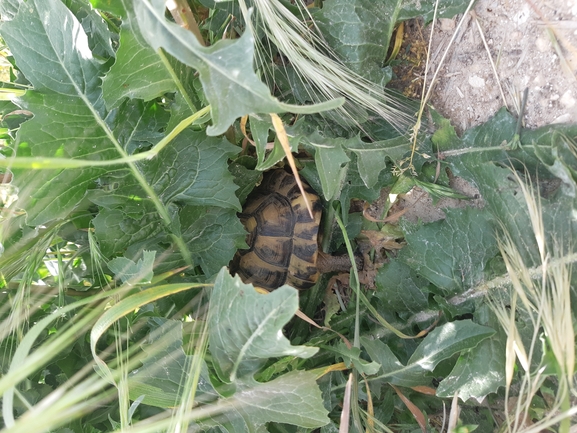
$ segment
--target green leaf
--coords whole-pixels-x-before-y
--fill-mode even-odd
[[[396,385],[408,387],[426,385],[430,383],[431,379],[426,371],[415,366],[403,366],[402,364],[386,344],[379,340],[371,340],[365,337],[361,337],[361,343],[363,347],[367,352],[372,360],[381,364],[382,370],[382,375],[386,376],[387,380],[391,383]]]
[[[241,389],[234,395],[238,403],[239,412],[243,413],[251,422],[276,422],[290,424],[312,429],[321,427],[329,422],[328,411],[324,408],[320,389],[316,382],[316,375],[310,372],[295,370],[264,384],[259,384]]]
[[[103,95],[109,110],[119,105],[124,98],[136,98],[148,101],[158,97],[165,93],[176,90],[176,85],[157,52],[149,46],[139,33],[139,27],[134,21],[134,17],[131,12],[122,23],[120,35],[120,46],[116,54],[116,61],[104,78],[102,84]]]
[[[428,290],[429,283],[410,267],[399,260],[392,259],[389,263],[380,268],[378,272],[375,280],[377,287],[376,295],[385,306],[387,311],[396,312],[409,312],[416,314],[424,310],[428,307]]]
[[[246,382],[238,381],[239,389],[232,397],[220,399],[218,403],[227,409],[221,416],[214,416],[212,420],[199,423],[204,429],[214,426],[225,429],[231,433],[269,431],[263,428],[264,424],[272,422],[296,425],[304,428],[313,429],[326,425],[329,421],[328,412],[324,407],[320,389],[316,382],[316,377],[313,373],[295,370],[266,383],[259,383],[252,380]]]
[[[105,131],[96,120],[97,116],[82,97],[73,97],[65,95],[28,91],[26,95],[17,101],[21,108],[34,113],[34,118],[22,124],[17,136],[18,154],[37,157],[57,157],[80,158],[99,160],[116,158],[119,154],[112,146]],[[106,167],[87,167],[80,169],[36,170],[31,169],[15,170],[15,184],[21,189],[20,197],[29,197],[25,204],[28,225],[44,224],[52,220],[64,218],[78,205],[85,195],[87,190],[96,186],[96,180],[100,177],[106,175],[112,176],[117,169]]]
[[[492,328],[476,324],[470,320],[463,320],[443,324],[434,330],[425,337],[410,358],[406,366],[402,365],[387,346],[379,341],[372,341],[366,338],[361,339],[362,344],[373,360],[381,364],[383,371],[379,376],[384,378],[394,384],[405,386],[427,385],[431,379],[428,375],[440,362],[466,350],[472,349],[481,342],[496,333]]]
[[[9,46],[20,69],[37,90],[49,91],[75,98],[82,98],[88,106],[101,107],[99,86],[100,82],[99,76],[102,72],[102,64],[94,59],[90,50],[87,37],[76,17],[59,0],[32,0],[27,2],[21,2],[17,13],[13,20],[1,22],[0,28],[3,38]],[[49,22],[49,26],[43,24]]]
[[[226,39],[220,40],[210,47],[203,47],[192,33],[165,18],[165,2],[157,0],[145,0],[134,4],[137,20],[142,34],[154,50],[162,48],[183,63],[195,68],[199,73],[205,94],[211,106],[213,125],[206,130],[209,135],[218,135],[223,133],[237,118],[250,113],[277,113],[285,111],[304,113],[320,111],[326,107],[335,108],[344,101],[340,100],[315,106],[301,107],[283,104],[274,99],[265,84],[258,78],[253,69],[254,49],[254,38],[249,28],[245,28],[243,35],[236,40]]]
[[[168,207],[173,219],[173,226],[180,228],[180,236],[186,244],[194,264],[201,267],[207,277],[217,274],[221,267],[229,263],[237,249],[245,246],[246,231],[238,219],[235,210],[211,207],[186,206],[179,212],[173,204]],[[138,258],[142,250],[156,251],[158,257],[162,256],[163,260],[155,268],[157,273],[169,270],[186,264],[179,252],[175,251],[170,247],[172,240],[161,223],[160,218],[151,206],[144,206],[142,210],[148,209],[141,216],[125,214],[126,205],[113,209],[102,209],[94,219],[93,223],[102,253],[107,257],[112,257],[117,254],[123,254],[133,260]]]
[[[182,322],[174,320],[169,320],[154,318],[148,322],[156,328],[148,336],[146,342],[142,347],[147,356],[142,359],[142,366],[132,372],[128,378],[130,400],[136,400],[139,396],[144,396],[143,403],[148,405],[166,408],[174,407],[180,403],[184,391],[189,392],[184,389],[185,377],[196,355],[186,355],[183,349],[182,332]],[[195,401],[204,402],[217,399],[218,395],[214,390],[210,382],[208,369],[205,362],[200,360],[201,369],[197,388],[195,392]]]
[[[350,159],[343,148],[348,140],[341,138],[328,138],[323,136],[317,132],[307,138],[307,142],[315,148],[315,160],[322,186],[323,195],[327,201],[337,198],[347,173],[348,163]],[[357,136],[351,140],[355,142],[361,141]]]
[[[475,314],[476,318],[496,329],[496,333],[469,351],[461,354],[450,374],[443,379],[437,389],[436,396],[451,398],[457,391],[460,398],[464,401],[474,397],[480,403],[488,394],[497,392],[499,387],[505,386],[505,360],[507,336],[498,320],[488,305],[483,305]]]
[[[81,23],[84,30],[88,37],[89,45],[94,55],[104,60],[108,59],[115,56],[114,49],[112,45],[112,40],[116,38],[116,34],[110,31],[107,24],[104,20],[99,12],[91,7],[85,0],[70,0],[66,2],[68,7],[74,14]]]
[[[175,138],[172,143],[163,150],[157,158],[139,164],[150,185],[152,186],[164,203],[179,202],[197,206],[216,206],[235,209],[241,211],[240,203],[234,193],[238,187],[234,184],[232,175],[228,170],[227,159],[240,152],[240,148],[231,144],[224,137],[209,137],[203,132],[195,132],[189,129],[184,131]]]
[[[383,67],[387,54],[388,46],[399,12],[400,0],[393,1],[357,0],[325,0],[323,4],[323,8],[313,16],[318,22],[323,35],[331,47],[349,68],[360,75],[374,82],[379,83],[383,81]]]
[[[377,182],[380,172],[386,168],[386,158],[388,158],[394,163],[401,160],[404,155],[410,150],[410,144],[407,137],[401,136],[392,139],[370,143],[363,142],[359,140],[353,143],[347,142],[346,147],[357,155],[357,162],[359,173],[367,188],[373,188]]]
[[[317,352],[318,348],[302,346],[291,346],[289,341],[282,335],[282,328],[293,316],[298,308],[298,292],[292,287],[284,286],[266,295],[257,293],[252,286],[244,284],[238,276],[231,277],[226,269],[222,269],[216,279],[209,310],[209,346],[219,377],[226,382],[235,382],[237,377],[252,376],[270,357],[293,356],[308,358]]]
[[[477,324],[468,319],[466,320],[456,321],[445,324],[437,328],[428,334],[417,348],[409,360],[407,365],[413,365],[418,364],[420,368],[430,371],[432,371],[439,362],[450,357],[459,352],[473,348],[487,338],[495,334],[495,331],[491,328]]]
[[[75,16],[58,0],[22,2],[13,20],[1,23],[0,32],[12,51],[20,69],[34,86],[36,91],[28,91],[24,97],[15,101],[21,108],[33,112],[35,117],[24,123],[18,133],[17,140],[19,151],[32,156],[83,158],[99,160],[111,158],[117,155],[110,142],[103,119],[104,111],[99,85],[103,69],[102,65],[92,57],[87,37]],[[64,217],[78,205],[88,188],[94,186],[94,181],[107,170],[100,168],[87,168],[80,170],[69,170],[15,171],[15,183],[21,188],[21,197],[32,197],[26,205],[28,223],[34,225]],[[45,27],[44,22],[51,22]]]
[[[120,17],[125,17],[126,13],[124,5],[124,1],[102,0],[90,0],[90,2],[94,8],[104,11],[107,11]]]
[[[413,233],[407,233],[406,238],[408,246],[402,249],[397,259],[410,267],[419,275],[425,278],[435,285],[443,295],[452,295],[462,292],[484,280],[484,270],[487,262],[497,254],[497,248],[494,236],[494,228],[490,214],[486,211],[470,208],[462,209],[445,209],[446,219],[424,225]]]
[[[575,195],[576,183],[571,171],[572,155],[577,147],[569,137],[577,136],[577,127],[561,125],[549,126],[535,131],[521,130],[521,145],[516,149],[509,149],[515,129],[516,121],[506,110],[501,110],[485,124],[465,132],[461,141],[451,136],[441,135],[436,142],[444,159],[449,164],[454,174],[460,176],[473,183],[478,189],[488,205],[484,208],[496,218],[511,237],[525,263],[529,266],[540,266],[540,258],[525,200],[520,187],[511,170],[516,169],[522,177],[535,178],[544,182],[559,182],[552,176],[558,175],[561,181],[558,194],[543,194],[541,201],[541,210],[546,226],[546,240],[550,251],[558,251],[560,246],[565,251],[572,251],[572,247],[567,243],[558,243],[559,238],[568,239],[567,233],[576,234],[576,230],[570,223],[572,210],[577,204]]]
[[[376,362],[368,362],[360,357],[361,353],[360,348],[356,347],[347,347],[345,343],[341,342],[337,347],[332,349],[338,352],[339,356],[342,357],[344,363],[349,367],[354,365],[355,369],[360,372],[364,374],[371,375],[375,374],[381,369],[381,365]]]
[[[107,264],[108,268],[114,273],[116,277],[121,279],[123,283],[129,282],[132,284],[145,284],[150,283],[154,274],[153,269],[155,254],[154,252],[146,251],[142,251],[142,258],[135,262],[124,257],[119,257],[112,260]],[[138,280],[134,279],[139,276]]]
[[[181,211],[180,218],[182,236],[188,247],[194,261],[201,266],[205,275],[210,276],[215,275],[221,267],[229,263],[237,249],[245,246],[246,230],[240,222],[234,210],[213,207],[209,208],[188,206]]]

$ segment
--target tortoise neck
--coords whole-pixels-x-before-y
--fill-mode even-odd
[[[332,256],[328,254],[319,251],[316,264],[317,264],[317,268],[321,273],[336,272],[348,272],[351,267],[351,263],[350,259],[348,255],[336,256]]]

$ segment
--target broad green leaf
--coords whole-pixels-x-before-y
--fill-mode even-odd
[[[181,237],[187,246],[194,264],[200,266],[207,277],[216,274],[221,267],[229,263],[237,249],[245,246],[246,231],[238,219],[234,210],[214,207],[204,207],[186,206],[179,212],[174,205],[167,206],[173,218],[173,227],[179,227]],[[157,251],[157,257],[163,257],[156,269],[157,273],[185,265],[181,254],[171,248],[172,239],[161,224],[159,216],[151,206],[144,206],[143,210],[148,209],[140,218],[126,215],[123,207],[112,209],[102,209],[94,219],[93,222],[102,253],[107,257],[112,257],[117,254],[122,254],[133,260],[137,260],[142,250]]]
[[[234,192],[238,187],[234,184],[232,174],[228,171],[227,158],[234,156],[240,151],[239,147],[231,145],[227,140],[221,137],[209,137],[203,132],[195,132],[188,129],[179,134],[155,159],[138,164],[150,184],[165,203],[180,202],[197,206],[216,206],[241,210],[241,206]]]
[[[357,163],[359,173],[367,188],[373,188],[377,182],[380,172],[386,168],[385,160],[388,158],[394,163],[398,162],[410,149],[410,144],[407,137],[401,136],[388,140],[369,143],[363,142],[359,140],[355,142],[346,144],[346,148],[353,152],[357,155]]]
[[[468,319],[447,323],[435,329],[426,336],[408,361],[408,365],[418,364],[420,368],[430,371],[432,371],[439,362],[452,356],[457,353],[474,348],[482,341],[496,333],[491,327],[479,325]]]
[[[262,179],[262,173],[255,170],[250,170],[239,162],[235,161],[230,164],[229,169],[233,175],[235,184],[239,186],[239,189],[235,192],[241,204],[245,202],[247,197],[257,184],[258,185]]]
[[[450,374],[443,379],[437,389],[437,396],[451,398],[457,391],[460,398],[464,401],[473,398],[480,402],[490,393],[496,393],[500,387],[505,385],[505,360],[507,336],[496,317],[489,306],[485,304],[475,312],[475,317],[482,322],[497,329],[496,333],[469,351],[461,354]]]
[[[406,366],[402,365],[394,355],[388,346],[379,341],[372,341],[362,337],[362,344],[373,360],[380,363],[383,371],[378,375],[394,384],[405,386],[413,386],[429,384],[432,378],[427,375],[442,361],[451,357],[456,354],[476,347],[480,342],[493,335],[495,331],[491,328],[475,324],[470,319],[446,323],[429,333],[421,342],[408,361]]]
[[[109,109],[116,108],[124,98],[136,98],[148,101],[167,93],[176,90],[176,85],[169,72],[156,51],[148,45],[139,32],[139,28],[131,12],[123,21],[120,34],[120,46],[116,54],[116,61],[104,78],[102,84],[103,96]]]
[[[103,11],[107,11],[112,13],[120,17],[125,18],[126,12],[124,5],[124,1],[102,0],[89,0],[93,7]]]
[[[487,262],[497,254],[497,248],[494,236],[494,227],[491,216],[486,211],[470,208],[462,209],[445,209],[446,219],[424,225],[415,232],[406,234],[407,246],[401,251],[397,259],[410,267],[419,275],[425,278],[435,285],[443,295],[452,295],[462,292],[484,280],[484,270]]]
[[[34,119],[24,123],[18,133],[19,152],[31,156],[82,158],[100,160],[117,156],[110,142],[107,129],[103,120],[104,110],[99,87],[103,66],[92,57],[87,37],[75,16],[58,0],[22,2],[13,20],[2,22],[0,32],[12,51],[19,67],[36,89],[15,101],[20,107],[34,113]],[[89,168],[80,170],[45,170],[37,172],[26,170],[26,176],[16,170],[15,183],[21,188],[21,197],[32,197],[25,205],[29,224],[36,225],[64,217],[78,205],[85,193],[106,170],[102,168]],[[50,26],[44,26],[44,22],[50,22]]]
[[[29,90],[26,95],[18,101],[19,106],[34,113],[34,118],[22,124],[17,136],[18,146],[18,154],[24,156],[34,156],[79,158],[99,160],[114,159],[119,153],[112,147],[105,131],[95,120],[94,112],[85,104],[83,99],[57,94],[43,94]],[[27,212],[27,222],[31,225],[43,224],[49,221],[63,218],[71,212],[85,196],[87,190],[96,186],[96,180],[105,175],[112,175],[117,168],[103,167],[88,167],[80,169],[36,170],[31,169],[15,170],[15,184],[19,186],[21,192],[20,196],[29,198],[23,205]]]
[[[143,403],[154,406],[167,408],[177,406],[180,402],[183,392],[191,392],[184,389],[183,385],[186,381],[184,376],[188,371],[195,355],[186,355],[183,349],[182,332],[182,322],[173,320],[155,319],[149,319],[151,323],[158,322],[159,326],[154,325],[156,329],[151,331],[145,343],[142,347],[147,356],[142,359],[142,366],[132,372],[128,378],[130,399],[135,400],[140,396],[144,395]],[[210,382],[208,369],[203,359],[201,363],[201,368],[198,385],[195,394],[195,401],[204,402],[217,399],[218,395],[214,390]]]
[[[133,215],[129,216],[120,208],[106,209],[104,207],[92,221],[102,254],[106,257],[111,258],[118,254],[122,254],[131,245],[145,243],[143,247],[152,250],[153,241],[159,242],[159,238],[164,242],[168,241],[168,236],[165,232],[160,221],[158,214],[150,206],[146,212],[146,208],[142,205],[143,216]],[[129,256],[132,260],[136,257]]]
[[[273,98],[265,84],[258,78],[253,69],[254,49],[254,37],[249,28],[245,28],[243,35],[236,40],[224,39],[218,41],[210,47],[203,47],[192,33],[165,18],[165,2],[161,0],[144,0],[133,3],[141,33],[154,50],[162,48],[181,62],[194,68],[199,72],[205,95],[210,103],[213,123],[207,130],[209,135],[218,135],[223,133],[237,118],[250,113],[278,113],[286,111],[308,113],[336,107],[342,104],[342,100],[330,101],[326,104],[304,107],[283,104]]]
[[[290,286],[284,286],[266,295],[256,292],[252,285],[243,284],[238,276],[231,277],[226,269],[222,269],[216,279],[209,310],[209,346],[219,377],[226,382],[235,382],[237,378],[250,377],[270,358],[290,355],[307,358],[316,353],[318,349],[313,347],[299,346],[291,346],[289,341],[282,335],[282,328],[293,316],[298,308],[298,292]]]
[[[90,50],[87,37],[76,17],[59,0],[32,0],[19,4],[18,12],[14,18],[1,23],[0,30],[3,38],[9,46],[19,67],[37,91],[49,91],[75,98],[80,98],[95,111],[101,110],[102,106],[99,89],[100,81],[99,75],[103,72],[101,63],[94,59]],[[50,23],[49,27],[43,23]]]
[[[380,376],[384,375],[389,382],[396,385],[408,387],[425,385],[429,384],[432,378],[428,374],[428,372],[415,366],[409,366],[405,367],[392,352],[388,345],[379,340],[371,340],[365,337],[361,337],[361,343],[363,347],[367,352],[372,360],[380,364],[382,368]]]
[[[199,424],[204,428],[215,426],[231,433],[269,431],[262,428],[265,423],[273,422],[294,425],[310,429],[314,429],[325,425],[329,422],[328,413],[324,407],[320,389],[316,382],[315,374],[308,372],[295,370],[266,383],[261,383],[251,380],[246,382],[238,381],[239,389],[232,397],[219,399],[218,404],[222,409],[224,413],[211,417],[210,421],[206,420]]]
[[[133,154],[140,150],[152,148],[156,144],[165,137],[164,131],[170,116],[158,103],[151,101],[146,103],[141,100],[125,100],[118,108],[111,111],[106,119],[119,143],[125,149],[128,154]]]
[[[397,18],[401,1],[365,0],[327,0],[323,2],[323,7],[314,16],[324,36],[331,47],[349,68],[360,75],[374,82],[379,83],[383,82],[383,66],[386,59],[388,47]]]
[[[107,263],[108,268],[115,274],[116,278],[120,278],[124,284],[128,282],[132,284],[146,284],[151,282],[153,275],[153,268],[155,256],[155,252],[146,251],[142,251],[142,257],[136,262],[124,257],[118,257]],[[134,279],[138,276],[138,280]]]
[[[347,139],[335,138],[327,138],[318,133],[314,133],[313,135],[307,138],[307,142],[315,148],[315,161],[321,182],[323,194],[324,198],[328,201],[337,198],[345,178],[350,159],[343,148],[348,141]],[[358,137],[351,139],[354,142],[360,141]]]
[[[312,429],[320,427],[329,422],[328,411],[324,408],[320,389],[316,382],[316,375],[310,372],[295,370],[264,384],[254,382],[248,387],[243,386],[234,396],[237,402],[238,410],[253,422],[274,422],[290,424]]]
[[[574,193],[575,183],[571,170],[572,155],[577,147],[569,138],[577,135],[577,127],[560,125],[545,127],[535,131],[521,130],[521,145],[515,149],[510,148],[517,120],[504,110],[500,110],[494,117],[484,124],[466,132],[461,140],[456,140],[453,136],[445,134],[433,138],[454,174],[463,177],[478,187],[481,195],[487,203],[486,209],[501,223],[514,242],[525,263],[529,266],[540,266],[539,255],[526,204],[518,183],[511,171],[514,167],[523,176],[527,176],[542,180],[543,184],[559,182],[559,192],[545,193],[547,189],[543,188],[541,202],[541,209],[547,228],[547,241],[550,252],[560,247],[558,240],[566,237],[569,232],[575,234],[575,228],[570,225],[572,208],[577,205]],[[568,243],[562,243],[561,248],[565,251],[573,250]],[[535,189],[541,187],[533,182]],[[544,161],[547,170],[542,170]],[[555,179],[556,174],[562,182]]]
[[[384,265],[378,272],[375,280],[377,287],[376,295],[385,306],[387,311],[396,312],[409,312],[416,314],[424,310],[428,307],[428,300],[429,284],[427,280],[423,278],[410,267],[398,260],[392,259],[389,263]]]
[[[180,212],[180,223],[182,236],[188,247],[194,261],[201,266],[205,275],[210,276],[215,275],[221,267],[229,263],[237,249],[245,246],[246,230],[238,219],[235,210],[212,207],[208,208],[202,207],[187,206]]]

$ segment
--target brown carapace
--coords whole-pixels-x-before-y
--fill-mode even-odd
[[[303,181],[305,193],[311,205],[313,216],[311,217],[294,176],[281,169],[265,173],[262,184],[254,190],[248,198],[243,211],[238,215],[248,232],[247,239],[248,249],[238,251],[232,263],[232,271],[240,276],[243,281],[269,290],[273,290],[285,284],[301,289],[311,288],[316,282],[322,272],[341,271],[350,269],[350,260],[323,254],[318,248],[319,229],[322,212],[322,205],[320,197],[307,183]]]

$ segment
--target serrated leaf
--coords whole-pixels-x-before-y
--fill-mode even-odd
[[[394,163],[400,160],[410,149],[410,144],[406,137],[401,136],[388,140],[370,143],[363,142],[359,140],[353,143],[347,142],[345,147],[357,155],[357,164],[359,173],[367,188],[373,188],[377,182],[380,172],[386,168],[386,158],[388,158]]]
[[[176,201],[198,206],[216,206],[235,209],[241,211],[240,203],[234,193],[238,187],[234,184],[232,175],[228,170],[227,159],[237,154],[241,149],[231,144],[225,139],[221,137],[209,137],[203,132],[195,132],[189,129],[184,131],[175,138],[172,143],[163,150],[157,158],[138,164],[147,179],[164,203],[170,203]]]
[[[155,328],[149,335],[146,342],[142,347],[147,356],[142,359],[142,366],[129,374],[128,379],[130,399],[135,400],[140,396],[144,396],[143,403],[154,406],[166,408],[178,405],[185,390],[183,384],[187,373],[195,355],[186,355],[182,346],[182,322],[173,320],[155,319],[150,319]],[[217,399],[218,395],[214,390],[210,382],[208,369],[205,362],[200,360],[201,369],[195,396],[196,401],[204,402]]]
[[[200,266],[207,277],[214,275],[225,265],[229,263],[237,249],[245,246],[246,231],[238,219],[234,210],[214,207],[204,207],[186,206],[180,211],[173,205],[169,205],[168,209],[173,219],[173,228],[179,228],[181,238],[185,243],[195,265]],[[125,206],[113,209],[102,209],[94,219],[93,222],[102,253],[108,258],[121,253],[133,260],[137,260],[142,250],[156,251],[163,259],[155,269],[157,273],[185,265],[181,254],[171,248],[172,239],[166,231],[156,211],[150,206],[143,206],[143,215],[139,217],[131,217],[124,212]]]
[[[289,341],[282,335],[282,328],[293,316],[298,308],[298,291],[288,286],[284,286],[266,295],[257,293],[251,285],[244,284],[238,276],[231,277],[226,269],[222,269],[216,278],[209,309],[209,345],[210,351],[215,360],[215,366],[220,378],[227,382],[235,382],[238,377],[250,376],[271,357],[292,356],[307,358],[317,352],[318,348],[302,346],[291,346]]]
[[[264,384],[259,384],[256,388],[251,386],[245,389],[241,389],[234,395],[239,404],[239,411],[245,414],[253,422],[276,422],[290,424],[312,429],[320,427],[329,422],[328,411],[324,408],[320,389],[316,382],[316,375],[310,372],[295,370]],[[258,393],[255,399],[255,392]]]
[[[460,293],[484,280],[484,271],[486,263],[497,254],[497,249],[492,218],[488,212],[482,210],[470,208],[463,209],[445,209],[446,219],[425,225],[413,233],[407,233],[406,238],[408,246],[402,249],[397,259],[410,267],[418,274],[432,282],[445,296]]]
[[[485,124],[467,131],[460,142],[452,136],[447,140],[438,140],[436,144],[443,149],[442,154],[449,164],[454,174],[462,177],[476,185],[487,204],[485,208],[501,223],[514,242],[524,262],[529,266],[537,266],[541,264],[539,254],[525,200],[518,183],[510,170],[515,169],[522,173],[546,181],[555,179],[552,175],[559,174],[561,182],[560,193],[549,197],[541,197],[541,208],[544,221],[547,221],[546,238],[550,251],[558,250],[560,236],[566,239],[569,232],[575,234],[575,228],[570,225],[572,208],[577,205],[576,200],[571,191],[577,187],[570,170],[561,167],[571,163],[571,155],[577,147],[566,138],[577,135],[577,127],[573,125],[562,125],[548,126],[535,131],[521,130],[521,145],[515,149],[510,148],[515,130],[516,120],[503,108]],[[561,247],[565,251],[571,251],[572,247],[566,243]],[[568,152],[561,150],[569,144]]]
[[[15,101],[20,107],[34,113],[34,118],[24,123],[18,133],[17,140],[20,154],[35,156],[81,158],[100,160],[116,157],[117,153],[107,137],[106,127],[103,120],[104,110],[99,87],[103,66],[92,57],[87,37],[75,16],[58,0],[22,2],[13,20],[2,22],[0,31],[13,52],[20,69],[35,87],[35,91],[28,91],[24,97]],[[25,205],[29,224],[42,224],[65,216],[77,206],[88,189],[94,186],[94,181],[109,169],[91,167],[83,169],[29,171],[22,173],[15,170],[15,182],[21,189],[21,197],[32,197]],[[44,26],[43,22],[50,22],[50,26]],[[34,32],[26,31],[33,28]]]
[[[211,135],[221,135],[237,118],[250,113],[277,113],[288,111],[304,113],[322,110],[325,105],[302,107],[283,104],[274,99],[265,84],[258,78],[253,69],[254,49],[254,38],[249,27],[245,28],[243,35],[236,40],[224,39],[218,41],[210,47],[203,47],[192,33],[165,18],[165,2],[158,0],[146,0],[133,3],[141,33],[154,50],[162,48],[183,63],[195,68],[199,72],[205,95],[210,103],[213,123],[206,131]],[[344,102],[340,100],[325,106],[334,108]]]
[[[153,268],[155,256],[155,252],[143,251],[142,256],[137,262],[131,260],[124,257],[119,257],[114,259],[107,263],[108,268],[115,274],[116,278],[120,278],[123,283],[129,282],[132,284],[145,284],[150,283],[154,274],[153,272]],[[139,276],[138,280],[134,279]]]
[[[103,96],[109,109],[116,108],[124,98],[150,100],[160,96],[167,92],[176,90],[176,84],[157,53],[142,37],[138,26],[134,21],[133,13],[128,13],[122,24],[120,35],[120,46],[116,54],[116,61],[104,78],[102,84]]]
[[[325,0],[322,8],[314,15],[324,36],[331,47],[349,68],[360,75],[374,82],[379,83],[383,81],[383,65],[387,55],[388,46],[399,11],[400,0],[393,1],[355,0]]]
[[[324,407],[320,389],[316,382],[316,377],[313,373],[295,370],[266,383],[259,383],[252,380],[247,382],[239,381],[239,389],[232,397],[220,399],[218,403],[227,411],[219,416],[215,416],[210,420],[206,420],[199,424],[202,428],[215,427],[232,433],[268,431],[262,427],[267,423],[274,422],[295,425],[305,428],[312,429],[326,425],[329,421],[328,412]]]

